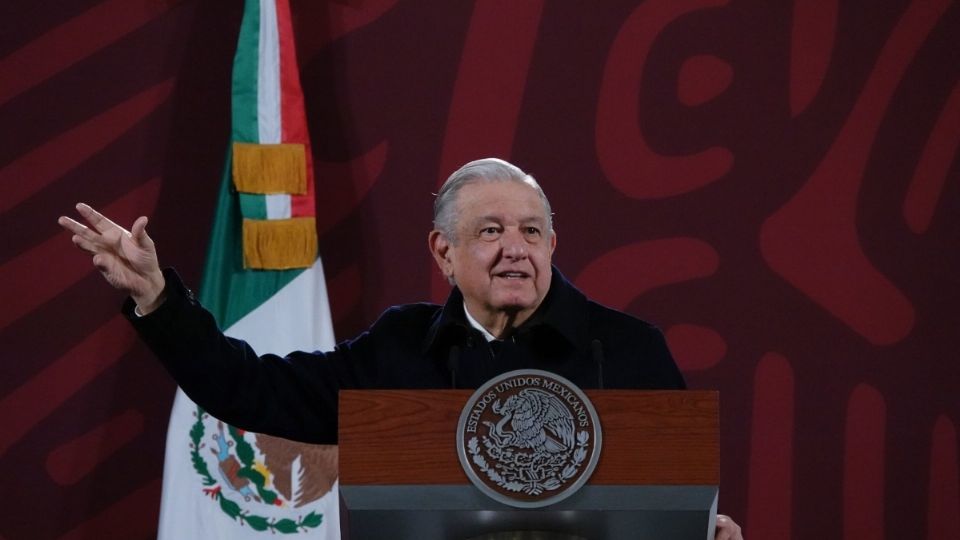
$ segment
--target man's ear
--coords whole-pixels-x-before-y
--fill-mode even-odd
[[[428,244],[430,251],[444,276],[449,279],[453,276],[453,268],[451,248],[451,244],[445,235],[440,230],[432,230],[428,236]]]

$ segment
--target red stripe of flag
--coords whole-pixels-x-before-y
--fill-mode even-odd
[[[302,143],[305,147],[307,186],[307,192],[303,195],[295,195],[291,197],[291,213],[293,217],[307,217],[316,215],[315,204],[314,174],[312,159],[312,153],[306,121],[304,99],[301,87],[290,11],[289,0],[276,0],[276,17],[277,23],[280,72],[280,109],[282,130],[281,141],[285,143]]]

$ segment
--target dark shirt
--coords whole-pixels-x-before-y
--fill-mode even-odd
[[[550,289],[543,302],[531,318],[503,339],[496,351],[465,318],[462,293],[455,287],[444,306],[422,303],[391,307],[365,332],[327,352],[294,352],[282,357],[271,354],[258,356],[245,342],[223,336],[211,314],[202,307],[173,270],[165,270],[167,299],[157,310],[143,317],[134,316],[132,300],[125,303],[124,312],[140,335],[191,399],[219,419],[245,429],[311,443],[335,443],[337,438],[337,404],[339,388],[414,389],[475,388],[498,374],[521,368],[540,369],[558,374],[583,388],[597,388],[602,379],[604,388],[635,389],[682,389],[686,386],[659,330],[642,320],[590,301],[554,268]]]

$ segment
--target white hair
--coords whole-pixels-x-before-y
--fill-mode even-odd
[[[553,233],[552,213],[550,204],[542,189],[534,178],[516,166],[506,161],[495,158],[484,158],[467,163],[450,175],[441,187],[434,202],[434,227],[449,239],[452,243],[456,243],[456,202],[459,191],[466,185],[476,182],[486,182],[509,181],[523,183],[535,189],[543,204],[546,216],[548,232]]]

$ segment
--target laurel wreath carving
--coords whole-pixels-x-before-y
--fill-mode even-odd
[[[483,444],[486,449],[486,454],[498,462],[492,467],[480,447],[480,440],[473,436],[467,443],[467,447],[473,461],[486,476],[504,490],[515,493],[520,492],[536,496],[546,491],[552,491],[561,487],[574,476],[580,468],[587,455],[587,447],[590,436],[587,431],[579,431],[577,435],[577,444],[571,455],[569,451],[546,457],[546,462],[537,463],[545,458],[534,453],[515,452],[510,448],[502,448],[494,443],[487,437],[483,436]],[[539,465],[540,469],[547,471],[543,478],[521,480],[521,468]]]
[[[238,503],[228,498],[210,473],[206,462],[199,452],[204,446],[202,442],[205,431],[203,420],[209,416],[199,405],[194,415],[196,422],[191,426],[190,435],[191,461],[203,484],[210,487],[202,489],[204,493],[217,501],[222,511],[231,518],[258,531],[270,530],[275,533],[292,534],[316,528],[323,523],[323,515],[312,511],[308,514],[295,520],[288,518],[276,519],[258,515],[243,510]],[[235,445],[237,455],[244,467],[237,473],[250,480],[256,487],[259,495],[266,504],[273,504],[279,503],[277,494],[264,487],[266,480],[263,475],[254,469],[254,450],[237,429],[230,426],[227,431]]]

